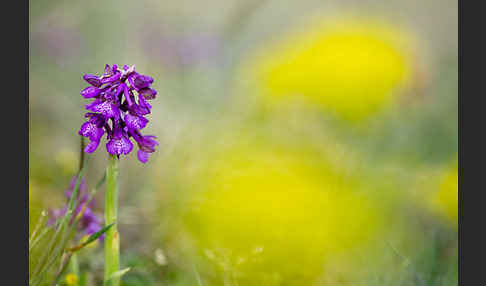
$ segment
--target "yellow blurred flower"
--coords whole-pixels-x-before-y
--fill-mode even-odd
[[[395,101],[397,93],[410,82],[412,69],[411,37],[403,31],[388,24],[376,21],[340,19],[336,20],[322,21],[306,26],[305,30],[290,34],[286,39],[264,50],[249,63],[247,70],[253,76],[258,88],[262,91],[264,106],[281,108],[288,105],[293,106],[297,103],[309,104],[343,119],[353,121],[357,121],[375,114]]]
[[[412,187],[411,198],[415,203],[431,215],[435,216],[442,221],[453,227],[457,227],[458,219],[458,168],[457,161],[454,161],[452,166],[447,166],[442,169],[423,170],[417,181],[416,186]]]
[[[433,203],[437,211],[444,217],[452,224],[457,224],[458,214],[458,170],[457,165],[455,169],[445,171],[442,175],[441,178],[438,192],[435,195],[433,199]]]
[[[243,285],[254,285],[260,283],[267,285],[279,285],[283,280],[290,285],[300,285],[306,279],[313,279],[322,272],[323,262],[330,256],[366,244],[376,233],[383,220],[383,216],[377,203],[364,191],[356,180],[341,174],[313,152],[266,146],[258,144],[250,147],[231,146],[211,154],[210,159],[200,168],[201,172],[187,179],[191,181],[191,186],[197,186],[184,206],[186,212],[183,217],[188,230],[195,241],[202,256],[216,264],[220,272],[224,276],[229,274]]]
[[[78,284],[78,279],[77,275],[76,275],[72,273],[68,273],[67,275],[66,273],[65,281],[68,286],[74,286]]]

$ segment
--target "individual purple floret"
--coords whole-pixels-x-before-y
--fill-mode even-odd
[[[82,234],[91,235],[102,229],[101,224],[101,219],[94,214],[92,210],[95,204],[95,200],[91,200],[89,204],[87,205],[89,197],[84,179],[82,177],[76,199],[76,204],[77,206],[75,212],[76,216],[85,208],[79,224],[78,226],[79,230]],[[62,217],[66,214],[68,207],[66,206],[61,209],[55,209],[50,211],[50,217],[47,224],[52,226],[56,221],[56,220]],[[72,180],[70,187],[65,191],[65,195],[69,203],[76,183],[77,177],[76,175]],[[104,234],[99,238],[104,239]]]
[[[105,67],[104,74],[100,77],[88,74],[84,75],[83,79],[91,85],[80,92],[83,97],[95,99],[85,107],[89,112],[84,115],[89,120],[83,123],[78,133],[83,136],[89,138],[90,142],[84,150],[87,154],[95,151],[106,132],[107,136],[106,150],[113,155],[128,155],[133,149],[133,144],[130,138],[134,138],[139,148],[137,157],[142,163],[146,163],[151,153],[155,152],[155,148],[158,144],[155,136],[144,136],[139,132],[150,122],[143,116],[150,114],[152,106],[147,101],[155,98],[157,93],[151,86],[154,80],[148,76],[137,73],[134,66],[130,67],[125,65],[119,70],[116,64],[111,67],[107,63]]]

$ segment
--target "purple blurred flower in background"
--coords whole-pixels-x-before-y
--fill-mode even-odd
[[[181,35],[169,35],[153,27],[147,30],[143,36],[143,47],[151,57],[159,59],[164,65],[176,68],[181,68],[192,67],[200,65],[210,65],[222,61],[222,53],[221,40],[218,35],[201,32],[191,32]]]
[[[31,42],[34,51],[38,51],[42,56],[46,56],[50,59],[53,59],[58,67],[65,68],[74,65],[77,59],[78,59],[85,49],[85,40],[78,27],[66,24],[61,20],[52,17],[50,18],[44,19],[37,24],[31,34]]]
[[[81,178],[81,180],[76,198],[75,198],[77,206],[75,210],[75,216],[79,215],[82,210],[84,209],[78,228],[81,233],[87,235],[91,235],[102,229],[101,224],[101,219],[93,213],[92,209],[94,208],[95,204],[94,199],[90,201],[88,205],[89,196],[84,179],[85,178]],[[52,225],[60,218],[66,214],[68,207],[66,206],[61,209],[55,209],[50,211],[51,216],[50,217],[47,224]],[[69,203],[76,183],[77,177],[76,175],[72,180],[69,188],[65,191],[65,195]],[[105,233],[99,238],[104,239]]]
[[[133,145],[130,138],[135,140],[139,148],[137,156],[142,163],[146,163],[150,155],[158,144],[155,140],[156,136],[142,136],[140,130],[146,127],[148,121],[144,116],[150,113],[152,107],[147,100],[155,99],[157,92],[151,86],[154,80],[148,76],[137,73],[134,66],[130,67],[126,65],[120,71],[116,65],[111,66],[107,64],[102,77],[87,74],[83,78],[91,85],[80,92],[83,97],[95,99],[85,107],[89,112],[84,115],[89,120],[83,123],[78,133],[83,136],[89,138],[90,142],[86,147],[84,151],[90,154],[96,150],[102,137],[106,132],[108,141],[106,148],[109,153],[118,157],[122,154],[127,155],[132,151]]]
[[[210,34],[196,33],[191,33],[186,35],[179,39],[178,44],[178,52],[180,59],[181,65],[191,65],[205,63],[203,62],[210,63],[214,61],[217,57],[221,55],[220,39],[215,36]]]

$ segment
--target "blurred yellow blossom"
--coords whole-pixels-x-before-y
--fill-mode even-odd
[[[378,203],[364,190],[357,180],[340,173],[325,160],[313,152],[302,149],[293,149],[275,146],[270,147],[263,144],[258,144],[251,146],[229,146],[211,154],[210,159],[201,166],[201,172],[190,179],[196,188],[185,205],[184,220],[202,255],[217,265],[223,276],[229,274],[245,285],[249,283],[264,283],[268,285],[278,285],[283,281],[292,285],[297,285],[306,279],[313,279],[322,272],[323,263],[329,256],[364,245],[375,235],[383,221],[383,215]]]
[[[457,161],[453,161],[452,165],[449,165],[442,168],[435,168],[428,170],[423,170],[417,181],[416,186],[412,188],[410,199],[430,215],[432,215],[452,226],[457,227],[458,221],[458,168]]]
[[[449,222],[453,224],[457,224],[458,214],[458,169],[456,165],[455,169],[448,170],[443,173],[440,182],[439,189],[435,196],[433,200],[434,205],[441,215],[445,217]]]
[[[411,37],[404,31],[383,22],[357,19],[349,20],[344,18],[325,21],[317,21],[304,27],[304,31],[299,31],[290,34],[282,41],[264,50],[250,62],[248,70],[254,77],[262,95],[265,106],[282,108],[287,105],[293,106],[298,102],[315,106],[346,120],[357,121],[374,114],[394,102],[398,92],[411,81],[412,66]]]
[[[65,281],[68,286],[74,286],[78,284],[78,279],[77,275],[76,275],[72,273],[68,273],[67,275],[66,273]]]

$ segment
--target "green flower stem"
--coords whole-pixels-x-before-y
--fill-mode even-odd
[[[70,272],[78,277],[80,276],[79,268],[79,264],[77,256],[75,253],[73,253],[70,259]]]
[[[119,286],[119,277],[110,279],[113,274],[119,271],[119,244],[120,246],[119,235],[117,229],[117,216],[118,194],[119,163],[116,156],[110,155],[109,162],[106,172],[106,186],[105,209],[105,225],[114,224],[106,233],[105,242],[105,262],[104,281],[104,285]]]

